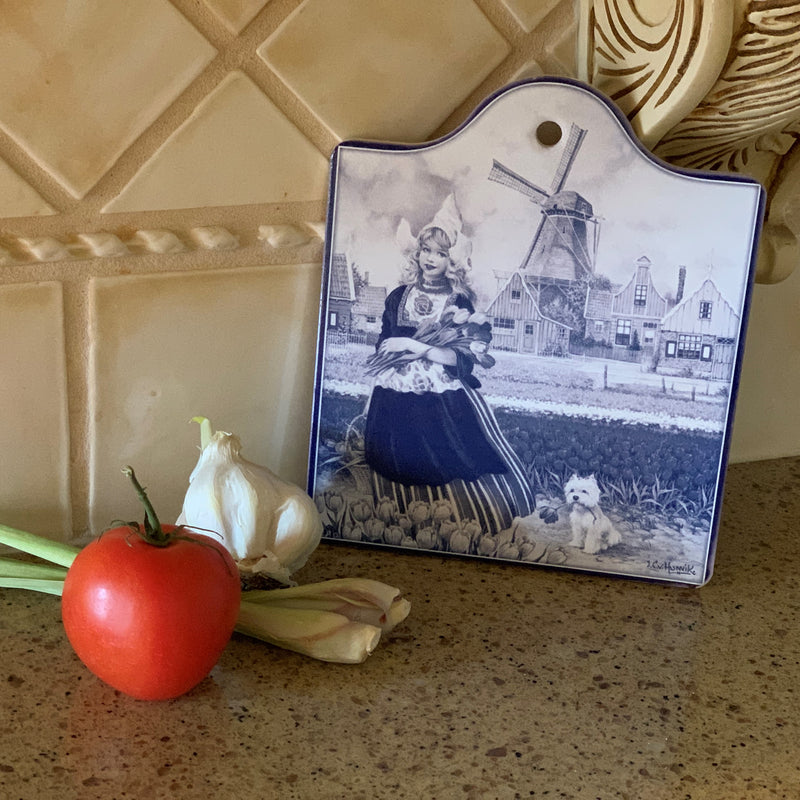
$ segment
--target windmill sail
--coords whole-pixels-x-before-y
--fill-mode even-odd
[[[488,176],[490,180],[518,191],[541,206],[541,215],[529,247],[518,269],[529,278],[535,279],[541,288],[541,281],[571,282],[593,273],[595,253],[588,240],[589,227],[597,227],[591,204],[576,192],[563,189],[586,135],[587,131],[572,123],[551,184],[549,193],[495,160]],[[596,241],[596,228],[593,232]]]
[[[551,195],[562,191],[568,176],[587,131],[572,123],[570,129],[568,139],[559,164],[553,179],[551,187]]]
[[[495,182],[514,189],[529,197],[535,202],[540,203],[549,197],[547,192],[511,170],[493,158],[493,165],[489,174],[488,179]]]

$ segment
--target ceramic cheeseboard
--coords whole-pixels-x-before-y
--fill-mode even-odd
[[[682,171],[657,160],[639,144],[621,113],[588,85],[560,79],[537,79],[512,85],[486,100],[457,131],[437,141],[413,146],[356,141],[341,143],[333,153],[308,486],[323,516],[326,538],[372,546],[563,568],[702,586],[712,573],[726,463],[764,193],[758,183],[740,176]]]

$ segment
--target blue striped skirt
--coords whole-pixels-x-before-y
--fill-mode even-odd
[[[414,501],[448,500],[457,522],[477,521],[486,533],[493,534],[510,527],[514,517],[532,514],[535,501],[528,481],[518,458],[504,437],[491,410],[477,391],[461,383],[460,388],[441,392],[401,392],[376,386],[370,399],[365,432],[366,458],[372,472],[373,491],[376,502],[389,497],[403,514]]]

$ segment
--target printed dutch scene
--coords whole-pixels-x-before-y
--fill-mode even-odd
[[[701,584],[710,572],[759,203],[757,185],[675,172],[645,156],[604,101],[575,85],[537,82],[515,87],[493,99],[454,135],[432,145],[404,148],[356,143],[340,146],[335,165],[309,482],[330,539]]]

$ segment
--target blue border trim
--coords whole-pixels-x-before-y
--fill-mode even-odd
[[[711,525],[711,534],[703,586],[712,576],[715,558],[718,532],[724,496],[724,487],[729,457],[731,437],[738,398],[738,394],[753,292],[757,260],[766,205],[766,193],[762,185],[753,179],[747,179],[747,183],[755,184],[760,189],[752,242],[751,255],[743,300],[736,357],[730,387],[730,399],[726,426],[724,432],[721,451],[717,487],[717,500]]]
[[[316,460],[318,448],[318,439],[320,423],[321,390],[328,305],[328,290],[331,265],[334,221],[334,202],[339,154],[343,143],[335,147],[330,159],[330,167],[325,236],[318,316],[318,332],[315,359],[314,382],[311,427],[308,448],[307,490],[313,499],[316,473]]]

